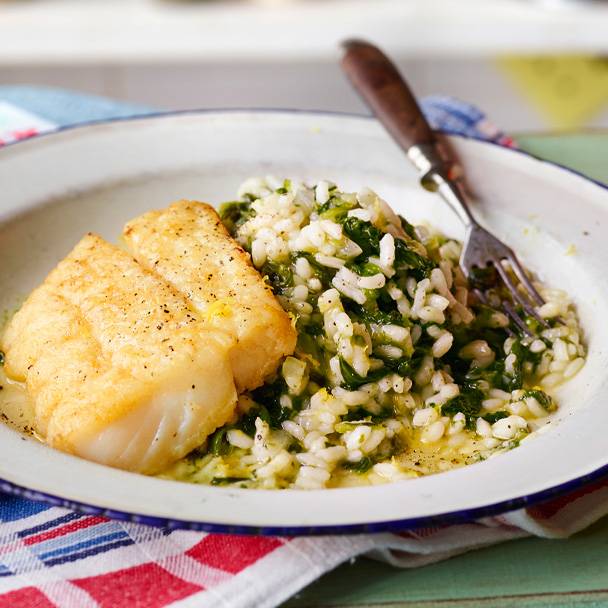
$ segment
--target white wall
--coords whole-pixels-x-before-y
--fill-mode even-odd
[[[222,63],[101,66],[93,65],[0,67],[0,84],[34,84],[64,87],[150,105],[171,108],[216,107],[286,107],[360,112],[365,110],[334,62],[266,62],[243,64]],[[486,110],[494,121],[505,129],[514,131],[543,129],[547,126],[540,115],[515,89],[508,79],[490,60],[476,59],[417,58],[398,62],[418,95],[449,94],[473,102]]]

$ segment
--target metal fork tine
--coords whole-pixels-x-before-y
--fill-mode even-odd
[[[485,294],[480,290],[476,288],[475,287],[472,291],[476,296],[484,305],[488,305],[488,300]]]
[[[511,252],[509,256],[506,258],[514,272],[520,281],[526,288],[528,292],[539,307],[545,303],[542,297],[538,292],[514,253]]]
[[[527,314],[533,317],[544,326],[548,327],[547,322],[539,316],[535,309],[530,304],[519,292],[499,259],[493,259],[493,263],[502,280],[516,301],[523,307]]]
[[[531,337],[534,335],[530,329],[517,313],[509,302],[505,300],[502,304],[503,309],[507,314],[522,331],[527,335]]]
[[[490,305],[487,297],[485,293],[475,287],[472,291],[479,300],[485,305]],[[504,328],[506,332],[509,336],[514,336],[514,333],[508,326]],[[524,323],[518,316],[517,319],[513,319],[516,324]],[[504,310],[510,316],[511,316],[507,309]],[[516,315],[515,311],[512,312]]]

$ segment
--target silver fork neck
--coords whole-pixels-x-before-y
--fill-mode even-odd
[[[437,191],[461,220],[466,228],[477,225],[477,221],[473,217],[465,200],[460,186],[453,181],[445,178],[440,174],[434,174],[430,177],[437,183]]]
[[[467,228],[477,224],[467,204],[463,193],[458,183],[448,177],[449,166],[440,154],[435,143],[411,146],[407,151],[408,158],[419,171],[421,185],[427,190],[439,193]]]

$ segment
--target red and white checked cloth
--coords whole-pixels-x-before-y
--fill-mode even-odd
[[[530,535],[558,539],[581,530],[608,513],[608,480],[541,506],[474,523],[421,529],[400,534],[385,533],[372,535],[280,538],[210,534],[186,531],[174,531],[107,520],[101,517],[82,515],[63,509],[38,505],[39,511],[13,521],[4,521],[0,527],[0,608],[159,608],[168,606],[206,608],[270,608],[277,606],[323,574],[350,559],[363,554],[385,561],[394,566],[411,568],[442,560],[471,550]],[[6,512],[8,503],[14,502],[13,510],[21,514],[34,503],[6,497],[2,499],[2,511]]]
[[[234,536],[170,530],[120,522],[74,512],[19,498],[0,496],[0,608],[89,608],[140,608],[183,607],[270,608],[280,604],[317,578],[349,559],[364,554],[398,567],[416,567],[448,558],[470,550],[530,535],[549,538],[568,536],[590,525],[608,512],[608,480],[585,487],[569,495],[542,505],[473,523],[421,529],[401,534],[384,533],[371,535],[288,538]],[[507,145],[513,143],[493,128],[477,110],[454,100],[436,98],[425,103],[425,111],[435,124],[493,139]],[[22,138],[53,127],[46,121],[0,101],[0,143]]]

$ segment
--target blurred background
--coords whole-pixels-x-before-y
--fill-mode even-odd
[[[0,85],[29,84],[68,88],[152,106],[171,108],[220,107],[288,107],[364,111],[337,68],[337,41],[359,35],[383,46],[397,60],[418,94],[449,94],[478,104],[505,130],[523,132],[608,126],[608,2],[593,0],[195,0],[0,0]]]

